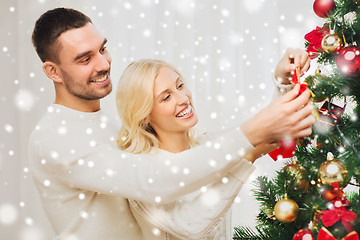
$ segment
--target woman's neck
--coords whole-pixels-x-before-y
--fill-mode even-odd
[[[181,152],[187,150],[191,148],[190,142],[186,132],[184,133],[173,133],[160,136],[161,135],[158,136],[160,145],[159,148],[165,150],[169,152],[176,153]]]

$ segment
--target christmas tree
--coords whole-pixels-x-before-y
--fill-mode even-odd
[[[242,226],[235,228],[234,239],[298,240],[359,239],[360,229],[360,201],[359,197],[360,177],[360,110],[359,106],[360,100],[360,0],[315,0],[313,7],[315,14],[324,19],[324,24],[305,35],[305,45],[311,59],[317,63],[318,67],[314,74],[307,76],[303,82],[311,91],[313,95],[312,100],[316,109],[317,121],[313,127],[313,132],[311,136],[296,140],[296,147],[294,155],[281,170],[277,172],[276,177],[270,180],[266,177],[258,177],[254,194],[261,205],[256,229],[252,229]],[[296,71],[292,80],[299,80]],[[353,190],[348,191],[350,185]]]

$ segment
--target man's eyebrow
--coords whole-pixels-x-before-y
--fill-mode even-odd
[[[76,61],[87,55],[91,53],[91,51],[88,51],[81,53],[76,56],[73,61]],[[103,48],[105,44],[106,44],[108,40],[105,38],[101,46],[101,48]]]

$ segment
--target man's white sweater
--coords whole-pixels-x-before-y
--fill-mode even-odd
[[[218,180],[231,171],[236,180],[230,182],[236,185],[227,188],[235,194],[253,169],[252,164],[245,164],[241,157],[254,148],[239,129],[227,132],[209,141],[204,144],[178,154],[165,153],[160,155],[156,154],[136,155],[123,152],[116,148],[116,137],[119,130],[112,126],[108,118],[100,111],[93,113],[79,112],[60,105],[53,104],[42,118],[30,137],[29,146],[29,158],[32,175],[40,194],[45,211],[59,239],[94,240],[102,239],[107,240],[137,240],[146,239],[129,206],[129,199],[148,204],[160,203],[167,204]],[[229,197],[229,194],[221,195]]]

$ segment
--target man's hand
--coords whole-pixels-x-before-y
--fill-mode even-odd
[[[278,63],[275,70],[275,76],[281,83],[285,84],[289,84],[294,72],[296,66],[300,66],[300,76],[301,76],[309,69],[310,65],[310,59],[307,52],[303,50],[299,49],[288,48],[283,56]]]
[[[300,87],[298,83],[293,89],[267,106],[250,120],[241,126],[241,128],[247,138],[255,147],[264,143],[273,143],[285,139],[294,139],[310,135],[312,132],[312,126],[316,120],[312,114],[313,107],[310,101],[310,92],[308,89],[299,95]]]

